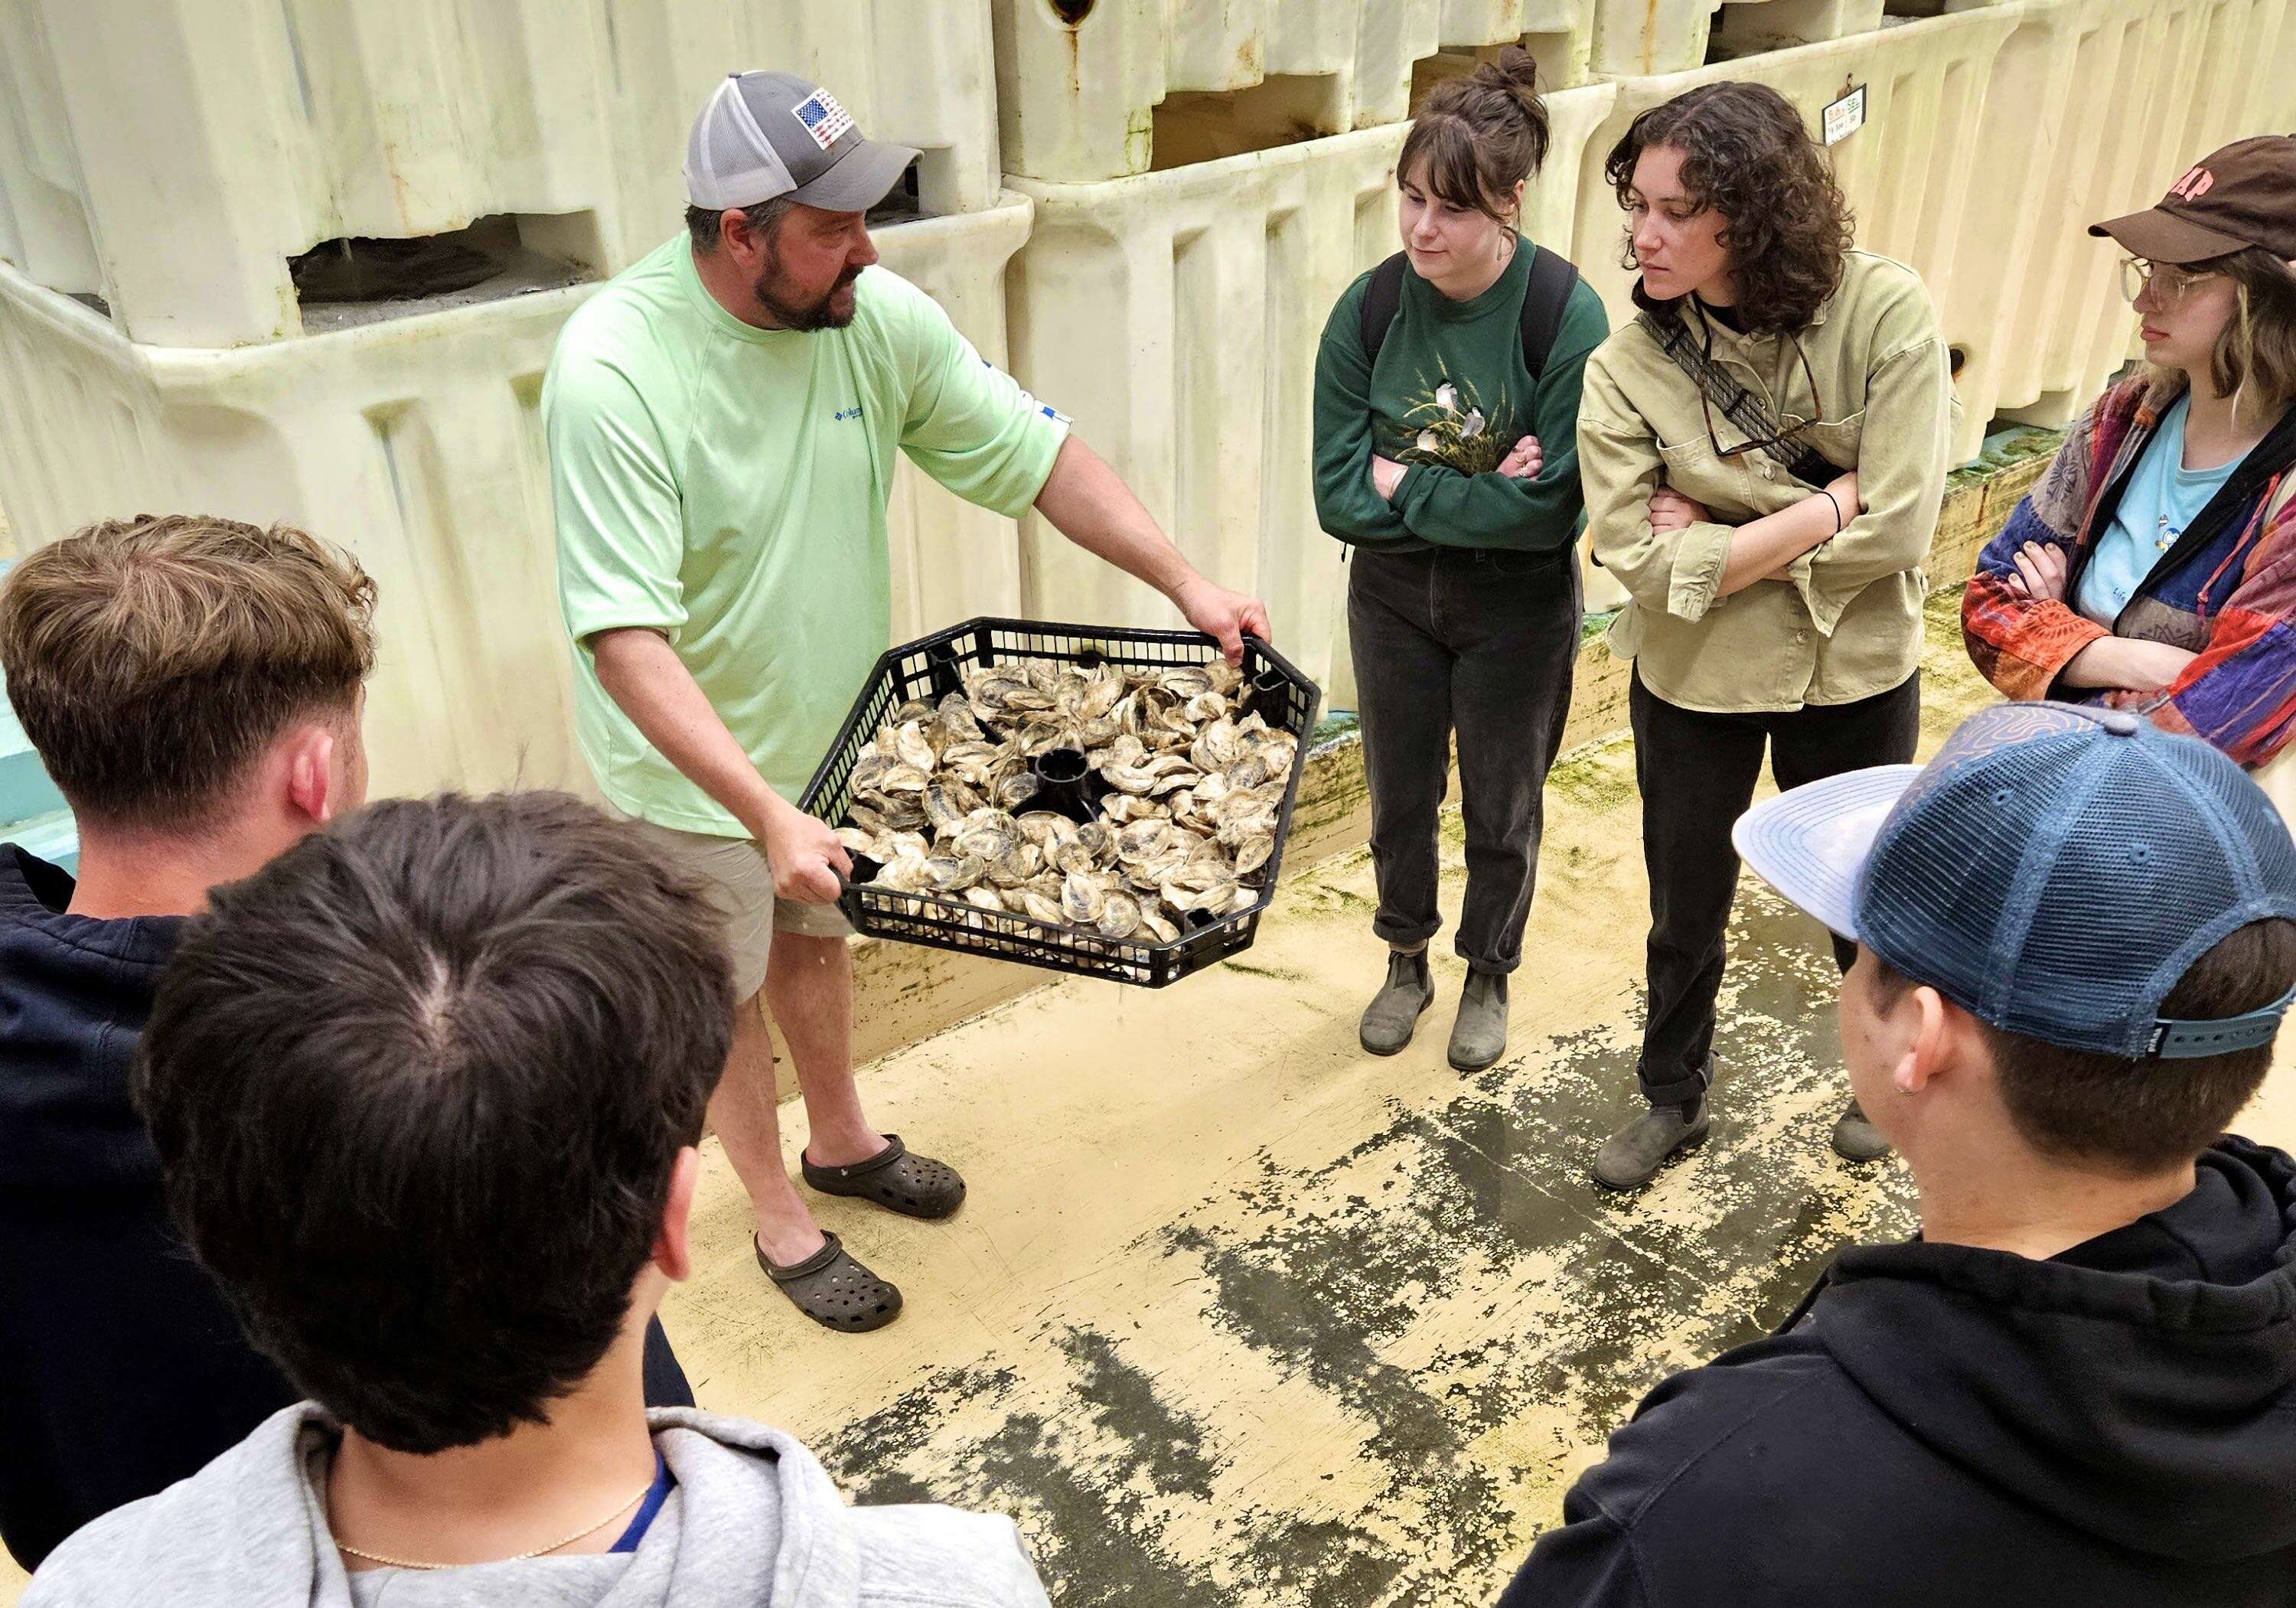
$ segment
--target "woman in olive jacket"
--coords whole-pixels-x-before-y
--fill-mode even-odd
[[[1718,997],[1738,865],[1729,832],[1751,800],[1766,751],[1780,787],[1913,757],[1918,729],[1923,564],[1942,500],[1953,407],[1947,352],[1923,283],[1903,265],[1853,249],[1847,205],[1798,111],[1767,86],[1730,81],[1702,86],[1639,116],[1606,160],[1625,211],[1638,311],[1587,362],[1578,433],[1593,554],[1631,595],[1610,635],[1613,652],[1636,660],[1630,698],[1652,918],[1648,947],[1648,1010],[1637,1074],[1648,1107],[1605,1141],[1593,1167],[1598,1183],[1630,1189],[1706,1136]],[[1834,1149],[1849,1159],[1875,1159],[1888,1149],[1851,1101],[1834,1128]],[[1835,957],[1846,970],[1855,948],[1836,938]]]

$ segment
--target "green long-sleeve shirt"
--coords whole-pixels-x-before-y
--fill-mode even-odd
[[[1575,426],[1585,362],[1609,332],[1600,297],[1583,280],[1575,285],[1540,379],[1534,383],[1523,362],[1520,321],[1533,251],[1521,240],[1506,271],[1489,289],[1469,301],[1452,301],[1406,267],[1398,313],[1373,364],[1365,360],[1359,316],[1370,275],[1361,275],[1338,299],[1321,340],[1316,373],[1314,483],[1319,522],[1341,540],[1391,553],[1431,546],[1552,552],[1570,546],[1582,516]],[[1516,439],[1529,433],[1540,440],[1545,464],[1535,480],[1517,480],[1490,472]],[[1409,464],[1391,502],[1378,496],[1370,472],[1375,453]]]

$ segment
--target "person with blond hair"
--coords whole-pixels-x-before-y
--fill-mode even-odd
[[[1962,605],[1964,636],[1976,667],[2009,697],[2076,699],[2136,711],[2169,731],[2201,736],[2246,767],[2267,767],[2296,729],[2296,137],[2245,138],[2210,155],[2182,176],[2155,208],[2090,226],[2127,250],[2121,283],[2139,317],[2146,365],[2104,393],[2070,432],[2044,476],[1981,554]],[[2259,775],[2284,811],[2296,791],[2284,767]]]
[[[222,1292],[189,1254],[165,1210],[153,1144],[129,1097],[128,1073],[163,969],[213,888],[243,877],[364,800],[363,688],[374,660],[374,584],[350,555],[299,530],[198,515],[111,521],[32,552],[0,583],[0,670],[22,727],[74,814],[80,843],[77,878],[13,843],[0,843],[0,1540],[29,1569],[81,1524],[185,1477],[297,1395],[275,1364],[249,1343]],[[691,1392],[657,1327],[648,1337],[648,1388],[662,1406],[691,1402]]]

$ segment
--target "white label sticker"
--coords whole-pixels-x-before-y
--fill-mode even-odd
[[[1027,410],[1064,425],[1073,424],[1071,418],[1048,404],[1045,403],[1025,390],[1021,390],[1019,394],[1021,401]]]
[[[825,90],[818,90],[793,109],[794,115],[818,145],[825,152],[841,136],[854,127],[854,120],[838,101]]]
[[[1860,85],[1824,108],[1822,116],[1824,139],[1828,147],[1839,144],[1863,126],[1866,113],[1866,86]]]

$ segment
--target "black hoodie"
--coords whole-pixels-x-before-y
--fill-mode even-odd
[[[1965,1247],[1915,1243],[1846,1251],[1780,1333],[1662,1382],[1565,1499],[1563,1525],[1540,1538],[1500,1608],[1580,1604],[1644,1608],[1834,1603],[1882,1605],[2079,1604],[2085,1608],[2296,1604],[2296,1166],[2285,1153],[2229,1137],[2199,1157],[2196,1188],[2175,1205],[2044,1261]]]
[[[0,1540],[28,1571],[81,1523],[192,1474],[299,1394],[246,1340],[220,1290],[193,1260],[168,1218],[156,1153],[129,1098],[129,1069],[162,969],[182,936],[182,917],[101,920],[65,914],[75,884],[70,875],[11,844],[0,844]],[[651,1406],[692,1406],[692,1392],[656,1322],[646,1337],[646,1398]]]
[[[163,965],[179,941],[181,917],[97,920],[63,914],[74,887],[70,875],[12,845],[0,845],[0,1538],[28,1570],[80,1523],[190,1474],[299,1393],[247,1343],[222,1293],[192,1259],[168,1221],[156,1154],[128,1097],[128,1071]]]

